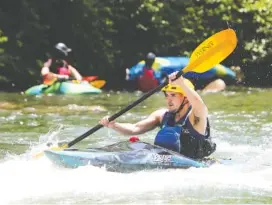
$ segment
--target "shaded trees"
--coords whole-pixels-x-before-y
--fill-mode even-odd
[[[16,89],[24,89],[40,82],[40,68],[44,60],[48,57],[57,42],[63,42],[73,49],[70,59],[71,63],[76,66],[83,75],[98,75],[108,81],[108,86],[112,88],[124,88],[124,71],[126,67],[130,67],[145,56],[147,52],[152,51],[161,56],[170,55],[189,55],[198,44],[211,35],[230,26],[236,30],[239,42],[236,51],[223,63],[227,65],[239,65],[245,73],[247,84],[264,85],[271,85],[271,71],[272,14],[272,3],[268,0],[255,1],[251,0],[205,0],[201,1],[193,0],[176,1],[172,0],[165,1],[145,0],[109,0],[105,1],[93,0],[70,1],[66,0],[49,0],[45,1],[29,0],[3,0],[0,12],[0,83],[2,88],[9,89],[14,85]]]

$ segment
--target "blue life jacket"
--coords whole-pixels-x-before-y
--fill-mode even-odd
[[[183,126],[188,118],[191,110],[191,106],[184,116],[177,122],[175,122],[175,113],[171,112],[166,112],[163,117],[161,125],[161,129],[157,134],[155,139],[154,144],[165,148],[176,152],[180,152],[181,149],[180,136],[182,132]]]
[[[211,141],[209,137],[210,137],[210,132],[209,121],[208,121],[205,135],[198,133],[190,122],[189,117],[192,107],[189,107],[188,111],[185,114],[178,122],[175,122],[175,114],[171,112],[166,112],[163,117],[161,125],[161,130],[157,134],[155,139],[154,144],[165,148],[182,154],[188,157],[196,159],[200,159],[204,157],[209,155],[214,152],[216,148],[216,144]]]

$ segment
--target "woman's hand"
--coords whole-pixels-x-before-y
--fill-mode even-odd
[[[50,68],[48,67],[50,67],[52,63],[52,59],[47,59],[49,60],[44,63],[44,67]]]

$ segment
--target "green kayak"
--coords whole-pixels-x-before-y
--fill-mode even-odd
[[[98,94],[102,92],[101,89],[99,89],[93,86],[87,82],[75,83],[71,81],[68,81],[64,82],[56,82],[53,84],[49,86],[44,84],[42,84],[31,87],[25,91],[25,94],[29,95],[33,95],[50,94],[48,93],[57,94],[73,95],[88,94]]]

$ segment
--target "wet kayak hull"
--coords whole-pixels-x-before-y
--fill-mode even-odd
[[[162,169],[173,168],[177,168],[184,169],[192,167],[200,168],[210,166],[206,163],[200,162],[196,160],[188,158],[184,156],[177,153],[170,152],[164,150],[146,143],[140,142],[144,145],[148,145],[148,149],[146,148],[140,148],[134,149],[127,151],[105,151],[105,149],[87,149],[83,150],[73,149],[66,149],[62,151],[46,150],[45,154],[53,163],[63,167],[72,168],[76,168],[82,166],[92,165],[93,166],[104,167],[110,171],[115,171],[122,172],[139,170],[146,169],[153,169],[158,168]]]

